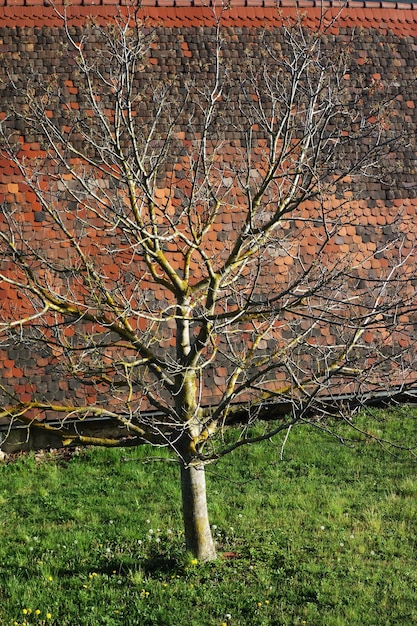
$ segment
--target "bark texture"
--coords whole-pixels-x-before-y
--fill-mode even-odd
[[[216,551],[210,527],[207,507],[205,473],[204,464],[187,466],[181,463],[181,481],[183,514],[184,526],[187,550],[191,552],[195,558],[201,561],[208,561],[216,559]]]

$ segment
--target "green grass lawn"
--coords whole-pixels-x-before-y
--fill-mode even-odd
[[[311,427],[293,428],[280,461],[282,439],[240,450],[208,469],[209,510],[220,553],[234,553],[211,564],[196,564],[184,554],[177,465],[167,460],[146,462],[152,452],[144,447],[131,450],[87,450],[65,462],[46,458],[23,457],[0,468],[0,625],[96,626],[100,625],[153,626],[252,626],[263,625],[354,626],[409,625],[417,622],[417,462],[410,453],[378,444],[371,434],[417,446],[417,412],[405,407],[394,413],[377,413],[378,421],[362,418],[359,423],[370,431],[370,436],[350,432],[343,425],[333,424],[349,445],[343,445],[327,433]]]

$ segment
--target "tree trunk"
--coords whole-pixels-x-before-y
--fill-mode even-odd
[[[216,551],[211,532],[208,515],[206,495],[205,470],[203,464],[187,466],[181,463],[181,479],[182,497],[183,515],[186,545],[187,550],[191,552],[194,557],[202,561],[208,561],[216,559]]]

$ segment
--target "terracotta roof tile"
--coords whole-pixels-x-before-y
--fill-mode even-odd
[[[363,24],[367,26],[380,29],[387,28],[402,36],[409,36],[417,31],[417,4],[378,2],[358,2],[352,1],[341,12],[340,25]],[[182,27],[205,24],[213,24],[213,9],[191,0],[144,0],[141,11],[144,15],[156,24],[165,24],[169,27]],[[262,24],[273,26],[277,25],[283,17],[295,16],[297,12],[293,0],[282,0],[278,5],[282,8],[278,12],[274,0],[269,1],[263,0],[232,0],[230,8],[223,13],[224,24],[237,23],[250,27]],[[11,27],[41,25],[59,25],[59,19],[50,6],[43,6],[43,0],[4,0],[0,1],[0,13],[1,25]],[[80,22],[87,14],[104,18],[115,13],[118,5],[117,0],[75,0],[67,10],[69,15],[74,15]],[[304,0],[302,8],[312,23],[322,17],[322,9],[314,1]],[[327,3],[329,16],[334,16],[340,11],[339,7]]]
[[[338,28],[346,38],[350,28],[359,26],[367,49],[357,50],[359,63],[364,63],[361,70],[367,79],[375,81],[384,80],[387,66],[382,63],[388,59],[400,76],[408,76],[414,67],[413,56],[417,50],[417,5],[352,2],[342,12]],[[345,226],[328,248],[329,257],[357,249],[356,260],[374,275],[388,262],[385,258],[367,259],[376,246],[371,240],[373,230],[388,238],[395,232],[397,215],[404,215],[400,229],[404,234],[404,248],[410,250],[415,239],[417,204],[414,187],[415,182],[410,168],[408,174],[399,175],[399,184],[393,191],[369,186],[367,197],[364,201],[351,201],[350,206],[355,222]],[[194,41],[196,25],[213,26],[213,11],[200,0],[194,4],[189,0],[144,0],[141,11],[154,24],[163,30],[164,48],[156,46],[152,51],[155,70],[162,71],[168,57],[179,64],[189,63],[183,56],[189,52],[198,58],[198,41]],[[283,0],[280,12],[276,11],[275,0],[232,0],[231,9],[225,12],[224,21],[227,27],[248,29],[279,26],[283,17],[295,16],[294,1]],[[34,211],[26,210],[23,217],[35,242],[47,237],[51,239],[51,248],[56,259],[66,259],[69,250],[58,244],[52,228],[43,228],[32,194],[19,184],[14,171],[8,164],[0,160],[0,201],[30,203]],[[41,393],[58,389],[64,394],[67,389],[66,380],[56,384],[49,373],[40,374],[38,369],[50,365],[50,359],[37,358],[30,367],[37,373],[30,377],[31,385],[24,384],[18,354],[14,359],[12,349],[9,355],[0,353],[0,374],[14,385],[22,400],[29,399],[37,387]],[[42,6],[38,1],[26,0],[27,7],[20,4],[20,0],[4,0],[0,0],[0,28],[44,26],[49,28],[59,25],[59,20],[50,8]],[[214,224],[213,229],[204,237],[208,247],[220,258],[232,240],[239,217],[238,209],[233,208]],[[100,4],[93,4],[93,0],[80,1],[80,7],[74,2],[71,11],[80,25],[88,14],[105,19],[116,11],[116,6],[109,0],[100,0]],[[281,246],[270,259],[271,281],[283,281],[296,262]],[[414,36],[414,44],[395,41],[398,50],[396,58],[385,47],[384,58],[378,58],[376,45],[388,30],[397,36]],[[408,119],[414,130],[417,125],[414,92],[395,102],[400,120]],[[171,217],[178,214],[182,196],[171,197],[166,181],[156,195],[161,205]],[[311,26],[318,23],[322,9],[308,0],[303,0],[302,6]],[[301,243],[304,255],[316,255],[318,243],[316,236],[310,231],[305,233]],[[176,163],[170,176],[179,190],[186,189],[188,182],[181,174],[185,164]],[[105,260],[108,280],[118,281],[121,264],[114,258]],[[177,242],[168,248],[173,267],[179,267],[182,261],[181,247]],[[29,140],[22,143],[21,149],[28,158],[33,158],[40,150],[40,146]],[[15,296],[13,289],[1,286],[0,299],[4,302],[12,301]],[[239,146],[236,142],[225,150],[224,163],[232,161]],[[79,389],[71,392],[79,398],[95,402],[94,394]],[[212,375],[219,385],[223,385],[227,372],[219,367]],[[330,345],[334,340],[329,329],[322,328],[323,340]],[[145,289],[153,289],[149,275],[140,284]],[[168,296],[162,288],[154,292],[155,297],[163,300]],[[259,165],[264,146],[259,145],[254,161]],[[241,201],[241,192],[231,193],[233,203]],[[90,251],[92,243],[86,237],[80,244]],[[366,28],[374,28],[375,32],[367,39]],[[147,321],[140,318],[138,325],[146,329]],[[329,14],[334,15],[340,10],[334,5]],[[304,222],[300,219],[294,226],[304,228]],[[314,202],[304,208],[314,212]],[[171,54],[170,48],[174,41],[176,54]],[[169,33],[172,28],[183,29],[178,33]],[[69,80],[67,86],[70,93],[74,86]],[[309,329],[309,322],[303,320],[304,328]],[[393,198],[387,207],[387,197]],[[193,32],[186,32],[189,27],[194,28]],[[390,42],[395,40],[390,33]]]

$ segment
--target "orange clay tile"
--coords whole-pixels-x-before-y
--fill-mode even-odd
[[[408,178],[401,179],[394,189],[385,191],[370,186],[362,201],[350,200],[350,216],[346,217],[338,236],[327,248],[328,259],[334,262],[344,253],[353,251],[364,276],[377,276],[388,264],[388,257],[369,258],[376,249],[376,243],[369,240],[369,233],[377,229],[379,233],[392,232],[398,227],[394,223],[400,221],[399,231],[405,237],[401,244],[404,253],[411,250],[417,235],[417,210],[415,174],[410,171]],[[407,48],[406,53],[394,57],[384,48],[382,61],[389,59],[401,80],[410,67],[414,69],[417,46],[417,4],[350,2],[342,8],[325,4],[329,12],[327,19],[340,11],[340,17],[331,30],[335,36],[346,37],[346,31],[354,29],[361,33],[363,49],[356,49],[355,71],[359,68],[370,84],[384,82],[386,67],[377,63],[376,46],[388,36]],[[143,0],[139,13],[154,28],[177,29],[181,36],[175,49],[184,64],[194,55],[198,60],[198,47],[190,48],[197,27],[212,27],[215,22],[212,8],[202,0]],[[39,209],[35,194],[22,185],[15,170],[4,158],[0,157],[0,201],[15,207],[21,205],[20,220],[24,231],[39,247],[45,239],[50,239],[51,257],[62,263],[69,257],[68,243],[59,242],[55,231],[37,220],[35,209]],[[258,28],[280,28],[283,19],[295,18],[297,13],[293,0],[231,0],[230,8],[224,11],[223,24],[235,32],[230,41],[238,41],[242,28],[248,36]],[[16,34],[16,27],[57,29],[61,24],[55,12],[41,0],[0,0],[0,27]],[[50,357],[37,356],[33,370],[37,372],[31,385],[27,384],[22,367],[3,350],[0,362],[0,377],[13,381],[14,389],[22,402],[30,400],[37,384],[49,388],[54,381],[45,368],[54,364]],[[231,210],[218,219],[204,240],[215,255],[226,254],[239,222],[239,212]],[[119,10],[119,2],[112,0],[73,0],[67,10],[79,26],[89,16],[103,22]],[[411,137],[416,130],[415,91],[410,93],[407,87],[406,96],[399,95],[394,102],[400,107],[393,117],[393,123],[407,123]],[[298,263],[298,259],[278,254],[268,261],[270,283],[284,281]],[[122,271],[121,260],[102,253],[99,260],[110,284],[117,281]],[[306,16],[307,24],[314,28],[322,17],[322,7],[316,1],[300,0],[298,6]],[[291,250],[297,256],[299,243],[305,260],[317,253],[318,241],[311,232],[305,233],[302,242],[294,241]],[[181,202],[179,198],[168,199],[170,195],[169,183],[165,182],[155,195],[163,207],[167,202],[166,213],[173,217]],[[20,135],[21,150],[28,159],[45,156],[39,144]],[[305,223],[300,219],[316,211],[316,204],[307,202],[296,223],[283,226],[289,235],[293,227],[302,231]],[[169,296],[164,289],[155,287],[147,275],[140,287],[153,292],[153,299],[164,300]],[[163,70],[165,61],[156,43],[152,43],[151,63],[155,72]],[[328,327],[322,327],[320,336],[309,340],[311,344],[331,345],[336,340]],[[168,247],[170,260],[175,268],[180,268],[184,260],[177,242]],[[81,401],[95,403],[97,396],[90,390],[76,389],[71,394]],[[72,99],[67,105],[76,110],[78,89],[68,77],[64,84]],[[237,141],[225,150],[223,162],[231,165],[240,146]],[[229,370],[221,366],[213,374],[214,383],[223,388]],[[102,241],[100,234],[93,229],[82,242],[83,249],[91,250],[91,240]],[[0,286],[0,300],[15,302],[14,290]],[[259,166],[265,150],[265,144],[260,142],[254,152]],[[179,179],[171,182],[186,194],[190,183]],[[181,174],[186,164],[176,162],[169,177]],[[36,54],[36,48],[30,41],[24,51],[30,56]],[[242,190],[231,191],[234,203],[242,200]],[[135,322],[145,332],[149,324],[143,317]],[[65,393],[68,387],[67,381],[61,380],[57,386]],[[304,319],[301,327],[308,331],[312,321]],[[165,337],[163,346],[173,345],[173,338]],[[64,330],[67,337],[71,337],[74,329],[69,327]],[[200,266],[196,264],[193,269],[197,277]],[[372,333],[366,334],[366,341],[372,341]],[[178,133],[178,140],[183,141],[186,135]],[[0,119],[5,119],[6,113],[0,111]],[[4,216],[0,213],[0,222],[4,222]],[[111,245],[110,236],[105,243]]]

